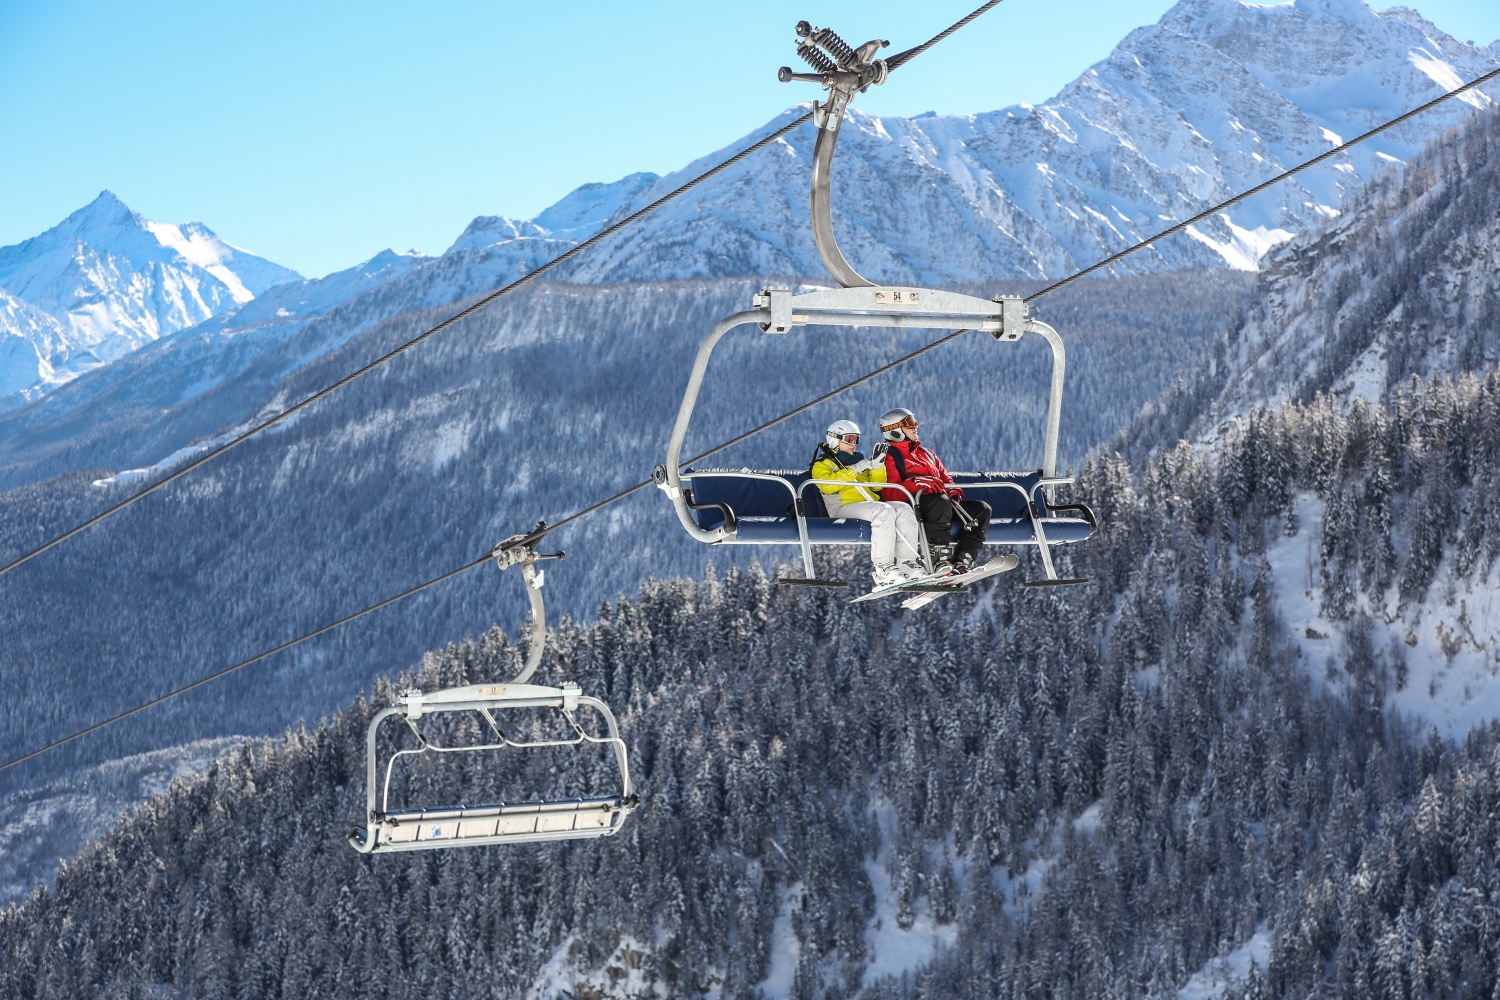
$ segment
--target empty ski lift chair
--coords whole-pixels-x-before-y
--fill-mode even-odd
[[[526,664],[517,676],[505,684],[472,685],[426,693],[413,690],[402,693],[396,704],[375,714],[367,733],[367,822],[350,830],[349,843],[365,854],[478,845],[589,838],[614,835],[639,802],[631,786],[626,748],[612,712],[604,702],[582,694],[578,685],[567,681],[555,688],[527,683],[540,663],[545,639],[544,607],[540,591],[544,576],[534,565],[537,560],[563,557],[564,553],[538,555],[525,536],[516,536],[498,545],[494,554],[500,568],[520,564],[533,611],[533,632]],[[389,802],[392,775],[398,759],[414,755],[519,752],[549,747],[607,747],[620,776],[618,790],[604,795],[572,798],[547,798],[415,808],[391,809]],[[526,740],[510,738],[500,721],[507,712],[540,710],[560,712],[570,735],[555,739]],[[429,740],[423,729],[423,721],[443,713],[467,713],[484,722],[485,739],[446,747]],[[415,746],[390,753],[381,780],[378,733],[383,722],[397,716],[415,737]],[[603,735],[592,733],[579,722],[576,713],[586,707],[603,722]]]
[[[1045,575],[1023,586],[1053,586],[1084,582],[1059,577],[1052,560],[1052,547],[1087,540],[1098,528],[1094,513],[1084,504],[1052,504],[1052,491],[1075,480],[1057,474],[1057,451],[1066,360],[1062,339],[1052,327],[1031,317],[1022,298],[1005,296],[990,300],[937,289],[877,285],[857,273],[841,254],[831,224],[830,169],[843,114],[855,94],[884,81],[888,67],[871,56],[887,42],[869,41],[855,50],[831,31],[800,22],[798,54],[818,72],[798,74],[783,66],[779,79],[818,82],[829,92],[827,101],[813,109],[818,130],[810,188],[813,235],[823,261],[842,287],[796,295],[787,289],[767,288],[753,298],[752,308],[724,318],[701,342],[668,444],[666,462],[655,469],[654,481],[668,495],[685,530],[700,542],[731,545],[798,545],[805,577],[777,579],[783,585],[843,587],[843,582],[816,579],[811,550],[814,545],[870,544],[870,525],[854,518],[827,518],[821,493],[807,471],[755,471],[681,468],[681,449],[713,351],[723,336],[740,326],[756,322],[765,333],[783,335],[800,326],[831,325],[859,328],[919,328],[984,330],[1000,343],[1014,343],[1030,332],[1042,337],[1051,347],[1053,363],[1041,469],[1032,472],[958,473],[953,476],[968,496],[988,502],[993,511],[986,544],[1036,547]]]

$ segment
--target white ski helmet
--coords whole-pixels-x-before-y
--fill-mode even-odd
[[[829,425],[825,433],[825,444],[830,450],[837,451],[840,442],[846,434],[858,436],[861,432],[859,426],[851,420],[845,419],[840,419]]]
[[[897,442],[906,440],[905,428],[915,428],[919,426],[914,414],[908,409],[898,407],[888,411],[879,418],[879,428],[887,441]]]

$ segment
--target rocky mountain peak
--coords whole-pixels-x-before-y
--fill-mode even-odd
[[[1,352],[0,386],[34,395],[153,341],[248,301],[269,288],[301,277],[295,272],[225,242],[203,223],[161,224],[144,218],[107,189],[45,233],[0,250],[0,287],[15,304],[0,314],[0,339],[26,340],[28,351],[13,343]]]

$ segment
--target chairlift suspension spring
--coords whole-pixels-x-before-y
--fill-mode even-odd
[[[853,48],[830,28],[820,28],[812,35],[810,40],[825,50],[834,58],[841,69],[852,70],[859,66],[859,61]]]
[[[799,43],[799,49],[804,45],[811,44],[823,48],[836,61],[838,69],[853,70],[861,64],[855,50],[832,29],[815,27],[805,20],[798,22],[795,28],[796,34],[805,41]]]
[[[797,44],[797,54],[815,70],[822,73],[829,73],[836,72],[838,67],[832,59],[813,44],[805,40],[799,40]]]

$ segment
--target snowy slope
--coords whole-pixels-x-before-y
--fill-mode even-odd
[[[273,286],[299,279],[296,273],[226,243],[199,222],[175,225],[147,221],[105,190],[95,200],[43,234],[0,251],[0,338],[20,337],[33,347],[30,357],[13,345],[0,349],[0,396],[34,386],[37,393],[119,358],[149,342],[247,302]]]
[[[0,289],[0,397],[20,392],[39,380],[48,381],[53,375],[53,367],[48,359],[55,348],[63,344],[67,332],[62,323],[49,313]]]
[[[186,672],[201,653],[181,634],[166,655],[150,628],[192,618],[200,635],[235,644],[230,657],[284,640],[279,628],[322,623],[369,599],[406,587],[435,560],[470,558],[470,548],[646,475],[660,450],[651,434],[616,434],[642,413],[669,414],[680,380],[659,377],[714,315],[743,302],[745,290],[707,282],[701,290],[668,286],[591,290],[547,291],[488,313],[340,398],[338,410],[304,421],[294,440],[272,437],[178,496],[171,524],[194,544],[189,571],[157,551],[149,519],[115,521],[111,535],[28,567],[26,619],[37,676],[46,676],[81,646],[77,633],[55,638],[44,624],[53,599],[99,573],[103,598],[69,597],[122,672],[156,681],[163,665]],[[850,259],[875,277],[918,275],[923,284],[993,275],[1012,259],[1015,274],[1052,274],[1088,248],[1132,236],[1124,211],[1109,222],[1109,200],[1088,202],[1110,225],[1082,209],[1087,200],[1176,187],[1201,176],[1176,159],[1164,167],[1140,153],[1190,141],[1183,124],[1169,119],[1152,141],[1104,127],[1077,109],[1128,102],[1136,129],[1162,106],[1189,106],[1184,52],[1198,52],[1195,71],[1223,91],[1210,42],[1167,29],[1168,17],[1047,106],[964,118],[856,119],[846,135],[840,191],[864,191],[865,200],[844,197],[839,223]],[[384,254],[349,274],[264,291],[236,312],[165,339],[68,385],[0,425],[0,465],[46,457],[69,469],[89,463],[123,471],[159,462],[196,438],[216,436],[266,407],[323,386],[440,318],[437,308],[485,292],[681,180],[640,175],[581,190],[529,223],[479,221],[437,262]],[[809,137],[793,136],[626,237],[604,244],[560,278],[710,273],[765,275],[821,271],[804,225]],[[444,612],[425,611],[380,637],[395,662],[430,638],[496,620],[496,600],[520,603],[508,582],[499,594],[489,581]],[[1007,450],[1016,432],[993,411],[1010,397],[974,375],[949,418],[998,425]],[[36,503],[35,530],[74,523],[104,490],[72,494],[60,483]],[[138,584],[141,553],[150,553],[162,581],[202,573],[192,601]],[[583,441],[606,465],[560,481],[549,457]],[[647,540],[641,563],[676,572],[691,562],[676,536]],[[608,554],[612,537],[656,522],[652,512],[597,523],[591,551]],[[319,681],[343,691],[367,669],[388,669],[360,649]],[[795,359],[772,378],[788,397],[753,401],[770,416],[790,397],[807,399]],[[939,372],[901,383],[935,401],[952,389],[947,362]],[[594,602],[628,582],[603,572],[572,589]],[[272,494],[316,498],[272,527]],[[1223,254],[1183,239],[1173,252],[1223,266]],[[1211,178],[1163,207],[1210,200],[1221,181]],[[493,480],[475,474],[518,448],[529,452]],[[253,604],[237,604],[241,573],[267,584]],[[311,550],[326,554],[309,576],[280,579]],[[1411,25],[1354,5],[1343,12],[1381,27]],[[1201,105],[1248,121],[1251,109],[1203,96]],[[760,416],[734,412],[712,431],[727,436]],[[1240,165],[1267,167],[1264,137]],[[1344,9],[1323,3],[1287,5],[1283,12]],[[1237,4],[1197,4],[1207,10],[1242,16]],[[1095,369],[1095,385],[1128,379]],[[321,689],[298,705],[329,704]],[[1325,56],[1309,48],[1304,72]],[[1122,89],[1105,101],[1105,82]]]
[[[1500,364],[1500,297],[1493,277],[1500,268],[1500,235],[1495,226],[1500,199],[1500,110],[1477,116],[1404,168],[1373,184],[1350,212],[1329,227],[1311,233],[1276,255],[1266,272],[1258,303],[1230,341],[1224,364],[1225,378],[1198,432],[1208,435],[1252,409],[1329,392],[1345,399],[1379,400],[1412,377],[1451,376]]]
[[[1500,370],[1500,297],[1494,277],[1500,265],[1500,108],[1472,116],[1401,168],[1382,174],[1340,217],[1270,254],[1251,308],[1205,368],[1125,434],[1126,452],[1164,456],[1184,437],[1221,463],[1247,462],[1231,495],[1252,480],[1281,479],[1279,509],[1287,529],[1265,545],[1266,578],[1301,661],[1315,682],[1339,681],[1355,703],[1372,698],[1369,677],[1384,677],[1384,707],[1455,740],[1500,718],[1500,611],[1497,599],[1496,473],[1491,468],[1495,371]],[[1287,479],[1288,453],[1301,451],[1302,469]],[[1263,428],[1284,420],[1292,426],[1278,439]],[[1249,449],[1273,457],[1254,461],[1239,458]]]

